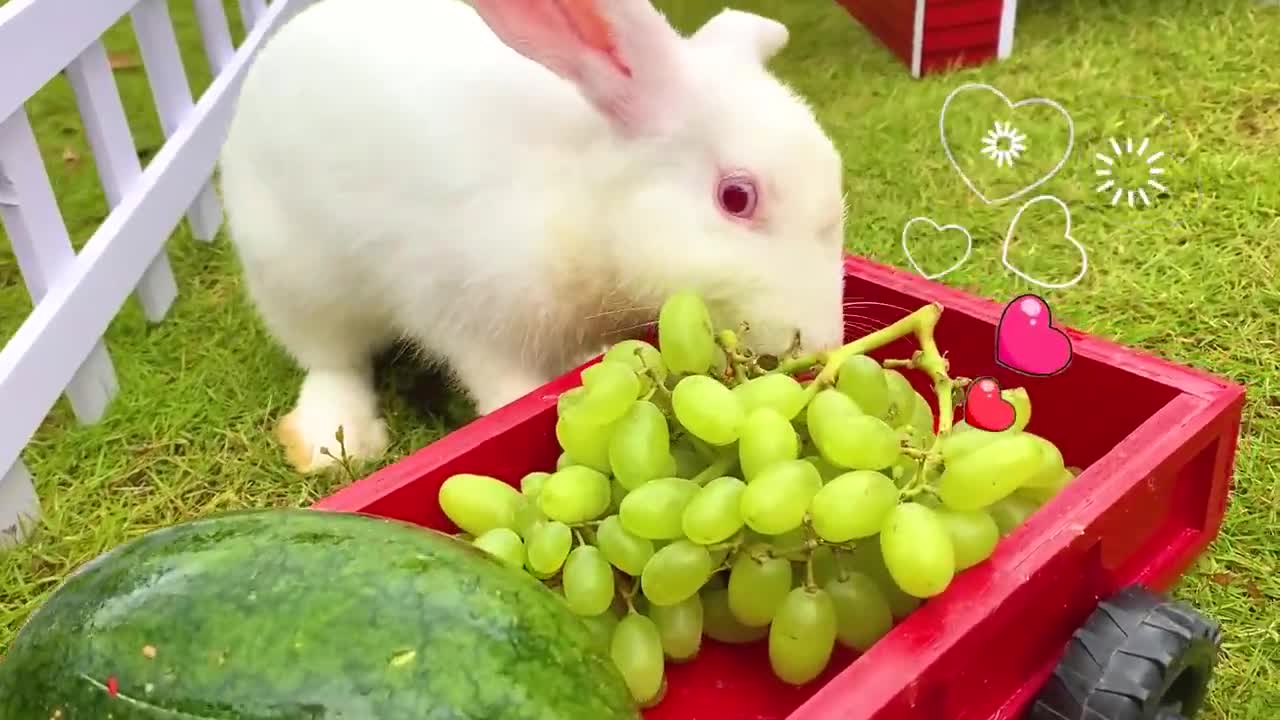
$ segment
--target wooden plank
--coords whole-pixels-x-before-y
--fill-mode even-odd
[[[124,110],[105,49],[100,41],[96,41],[67,68],[67,77],[74,91],[107,203],[112,209],[119,205],[127,190],[136,184],[142,171]],[[161,249],[144,273],[135,292],[147,318],[154,322],[162,320],[177,296],[177,283],[166,254]]]
[[[76,57],[133,7],[137,0],[11,0],[0,7],[0,84],[0,119],[10,117],[67,65],[69,59]]]
[[[192,94],[185,73],[176,37],[165,0],[141,0],[131,13],[140,51],[165,135],[170,138],[193,108]],[[212,165],[209,176],[186,214],[193,234],[197,239],[208,241],[213,239],[223,220],[221,205],[212,183]]]
[[[298,0],[280,0],[272,4],[261,22],[247,37],[237,56],[215,80],[145,169],[139,181],[91,237],[74,263],[69,267],[0,352],[0,408],[4,408],[6,432],[0,434],[0,467],[11,467],[63,389],[58,378],[67,378],[91,351],[148,264],[156,256],[186,208],[206,185],[210,170],[215,165],[244,75],[270,31]]]
[[[41,508],[32,477],[22,461],[18,458],[0,477],[0,550],[11,547],[24,541],[35,523],[39,521],[41,514]]]
[[[6,202],[0,205],[0,213],[25,284],[38,312],[47,298],[63,289],[73,273],[77,260],[25,110],[20,110],[0,123],[0,170],[6,178]],[[82,333],[83,350],[74,358],[68,358],[60,372],[48,371],[42,382],[50,391],[50,399],[40,404],[33,431],[61,392],[65,392],[76,416],[83,423],[96,422],[103,414],[117,387],[113,365],[101,340],[106,324],[91,331],[72,318],[72,331]],[[25,405],[30,400],[16,400],[11,402],[0,402],[5,414],[6,425],[37,408]],[[24,382],[0,363],[0,396],[11,386]],[[25,347],[17,341],[29,319],[4,348],[3,354],[23,353]],[[28,359],[36,368],[48,367],[49,356],[37,355]],[[16,452],[0,460],[0,467],[9,467],[17,457]],[[26,428],[19,419],[16,428]]]

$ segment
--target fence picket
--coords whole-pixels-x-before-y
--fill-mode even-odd
[[[125,113],[104,46],[100,40],[95,42],[69,65],[66,72],[74,92],[108,205],[112,209],[119,205],[125,193],[137,183],[142,171]],[[163,248],[144,273],[135,292],[147,318],[153,322],[161,321],[177,296],[177,284],[166,254]]]
[[[258,21],[266,13],[266,5],[264,0],[239,0],[239,6],[244,27],[246,31],[256,26]]]
[[[234,54],[229,26],[222,0],[194,0],[197,23],[200,28],[204,50],[212,72],[215,76],[221,73]]]
[[[171,137],[194,107],[190,86],[187,80],[176,37],[165,0],[141,0],[130,13],[139,47],[163,130],[167,138]],[[222,209],[212,184],[212,167],[209,177],[186,214],[194,236],[205,241],[212,240],[222,222]]]
[[[39,499],[34,487],[33,479],[20,458],[0,477],[0,549],[22,542],[29,531],[30,525],[38,521],[41,512]]]
[[[37,306],[49,290],[66,279],[75,262],[76,257],[25,109],[21,109],[0,123],[0,168],[7,179],[7,188],[13,202],[0,205],[0,214],[31,298]],[[101,417],[117,387],[113,364],[99,335],[66,386],[65,393],[78,419],[84,423],[93,423]]]

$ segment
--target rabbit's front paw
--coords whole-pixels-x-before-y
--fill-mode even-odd
[[[288,463],[306,475],[332,466],[344,455],[352,463],[379,457],[386,450],[389,440],[385,421],[377,416],[375,399],[372,390],[362,378],[354,376],[319,375],[313,372],[304,384],[297,406],[277,426],[277,437],[283,446]],[[342,431],[342,443],[336,438],[339,427]]]

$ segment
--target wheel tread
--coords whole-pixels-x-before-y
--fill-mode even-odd
[[[1073,633],[1060,662],[1033,703],[1028,720],[1150,720],[1154,717],[1188,719],[1157,708],[1177,675],[1189,664],[1208,679],[1221,639],[1221,626],[1183,603],[1166,600],[1138,586],[1129,586],[1099,604],[1089,620]]]

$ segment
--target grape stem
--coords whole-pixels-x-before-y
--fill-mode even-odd
[[[808,354],[799,357],[782,360],[774,371],[792,374],[802,373],[819,365],[824,366],[817,379],[824,386],[832,385],[840,366],[850,357],[875,350],[914,333],[927,356],[931,348],[938,360],[943,362],[933,341],[933,333],[943,309],[939,303],[930,303],[888,326],[857,339],[833,351]]]

